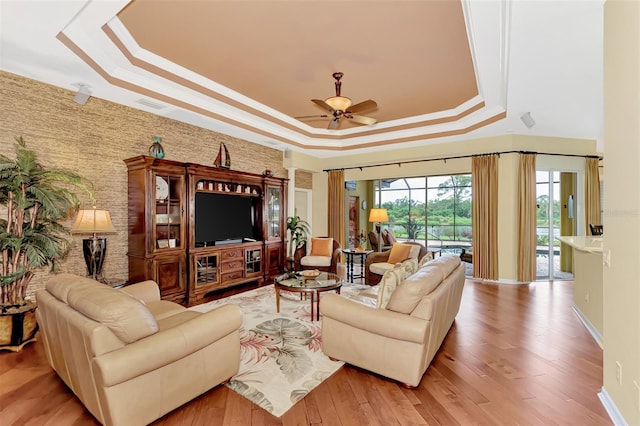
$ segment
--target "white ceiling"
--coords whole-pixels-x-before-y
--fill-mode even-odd
[[[343,1],[180,1],[136,0],[125,10],[129,0],[89,1],[83,0],[51,1],[0,0],[0,69],[74,91],[79,83],[87,84],[93,96],[276,148],[299,150],[321,157],[453,141],[510,133],[598,140],[598,150],[602,152],[602,38],[603,0],[536,0]],[[359,113],[379,120],[374,126],[343,125],[338,130],[327,130],[328,119],[298,120],[293,117],[324,113],[310,99],[324,99],[334,94],[333,71],[344,71],[342,94],[357,103],[370,98],[378,101],[378,109]],[[529,111],[537,124],[528,129],[519,117]],[[465,64],[470,64],[477,84],[470,86]]]

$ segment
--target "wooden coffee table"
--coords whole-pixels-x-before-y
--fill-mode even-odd
[[[342,284],[342,279],[336,274],[326,272],[322,272],[316,277],[311,278],[302,276],[298,273],[289,274],[285,274],[275,279],[274,284],[276,299],[276,309],[279,314],[280,306],[280,291],[286,291],[300,294],[305,296],[310,295],[311,303],[311,319],[314,320],[314,311],[316,320],[320,319],[319,309],[320,293],[335,290],[339,295]]]

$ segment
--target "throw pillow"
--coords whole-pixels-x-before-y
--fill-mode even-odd
[[[376,307],[385,309],[392,295],[399,283],[405,279],[406,273],[404,267],[398,267],[386,272],[379,284],[378,294]]]
[[[406,275],[407,276],[409,276],[413,274],[417,271],[418,267],[418,262],[417,258],[411,258],[402,262],[401,266],[405,269]]]
[[[411,249],[410,245],[399,243],[394,243],[391,249],[389,254],[388,263],[394,264],[399,263],[409,258],[409,254]]]
[[[393,244],[397,241],[395,237],[395,235],[392,229],[390,228],[386,229],[387,233],[388,244]]]
[[[317,238],[311,237],[311,249],[310,256],[332,256],[333,240],[332,238]]]
[[[410,244],[411,249],[408,257],[417,259],[420,253],[422,246],[417,244]]]
[[[393,244],[389,242],[389,234],[387,229],[386,229],[381,232],[381,237],[384,245],[388,245]]]
[[[418,269],[422,268],[427,262],[433,259],[433,255],[432,252],[428,252],[426,255],[421,258],[418,264]]]

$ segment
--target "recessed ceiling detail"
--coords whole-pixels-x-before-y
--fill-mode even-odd
[[[571,138],[601,138],[602,129],[602,0],[577,0],[570,2],[543,2],[454,0],[397,2],[255,1],[234,2],[213,0],[162,2],[151,0],[69,1],[53,0],[46,2],[4,2],[0,17],[1,69],[75,91],[73,84],[81,80],[90,86],[92,96],[257,143],[300,150],[319,157],[391,149],[513,133]],[[343,72],[344,95],[356,101],[374,99],[378,108],[357,113],[377,122],[368,126],[344,120],[337,129],[327,129],[327,118],[296,120],[299,116],[320,115],[327,112],[309,100],[324,100],[335,94],[329,77],[336,71]],[[535,117],[536,125],[529,128],[519,119],[526,111]],[[545,22],[545,32],[539,32],[539,22]]]
[[[461,134],[479,124],[497,121],[504,117],[504,109],[489,111],[480,92],[462,1],[372,2],[365,9],[356,2],[342,3],[338,14],[324,2],[232,2],[204,1],[187,3],[134,0],[110,17],[101,6],[90,2],[61,33],[59,39],[112,84],[198,115],[229,124],[277,141],[306,149],[345,150],[423,140],[447,134]],[[309,101],[322,95],[332,96],[327,77],[340,70],[345,70],[344,84],[348,83],[350,99],[375,98],[379,106],[367,114],[370,125],[363,126],[348,120],[327,130],[327,120],[322,118],[299,121],[293,117],[321,115],[321,108]],[[332,42],[331,29],[340,29],[338,41]],[[400,27],[388,22],[403,22]],[[87,35],[94,35],[90,44]]]

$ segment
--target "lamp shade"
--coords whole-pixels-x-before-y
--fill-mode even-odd
[[[71,232],[79,234],[86,233],[86,234],[105,233],[115,233],[116,231],[112,223],[109,210],[100,210],[93,208],[95,209],[79,210],[74,223],[71,228]]]
[[[345,111],[353,104],[350,98],[339,96],[335,96],[337,97],[332,97],[325,100],[325,103],[331,106],[335,110]]]
[[[385,208],[372,208],[370,212],[369,221],[370,222],[388,222],[388,216],[387,209]]]

